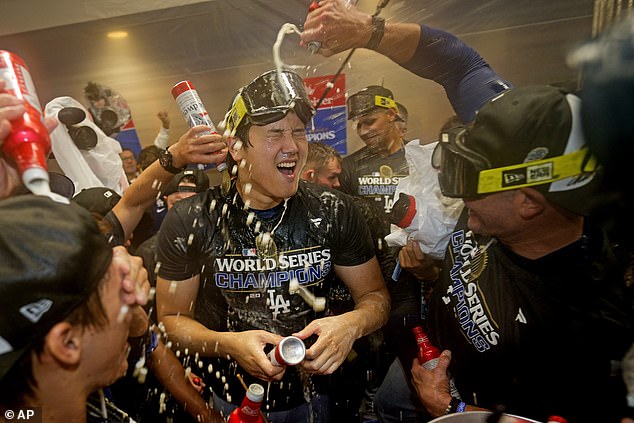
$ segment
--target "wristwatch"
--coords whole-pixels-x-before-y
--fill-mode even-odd
[[[168,149],[165,149],[160,151],[159,159],[158,159],[161,166],[167,171],[173,174],[176,174],[184,170],[187,167],[178,168],[173,166],[173,157],[171,153],[170,153]]]
[[[377,16],[372,16],[372,22],[371,26],[372,30],[371,36],[368,42],[365,47],[366,49],[375,50],[378,46],[384,35],[385,27],[385,19],[381,17]]]

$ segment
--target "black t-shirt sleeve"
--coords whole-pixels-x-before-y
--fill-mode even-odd
[[[347,195],[341,195],[343,205],[335,220],[335,241],[333,247],[334,254],[333,261],[335,264],[345,266],[355,266],[366,262],[375,256],[371,235],[365,218],[351,197]]]
[[[198,238],[198,234],[194,234],[193,225],[194,217],[184,208],[180,201],[168,213],[163,222],[160,230],[158,234],[157,249],[157,261],[160,265],[157,275],[165,279],[172,280],[184,280],[200,273],[200,264],[191,252],[195,250],[197,242],[193,242]]]

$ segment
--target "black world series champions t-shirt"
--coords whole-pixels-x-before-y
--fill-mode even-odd
[[[178,281],[200,274],[201,280],[195,307],[195,319],[208,328],[221,331],[240,331],[260,329],[286,336],[302,329],[311,321],[324,315],[316,312],[297,294],[289,294],[289,283],[295,279],[318,297],[326,297],[334,277],[334,265],[351,266],[362,264],[374,257],[373,247],[367,224],[349,196],[322,187],[301,182],[296,195],[269,218],[251,218],[234,186],[226,196],[222,196],[217,188],[178,202],[167,215],[160,232],[158,246],[159,275],[164,279]],[[236,364],[221,359],[209,361],[214,363],[209,382],[217,394],[239,405],[245,391],[234,376],[237,371],[244,376],[247,384],[251,378],[241,369],[236,369]],[[296,368],[288,368],[282,383],[271,383],[269,409],[288,409],[305,402],[300,376]],[[274,240],[278,253],[277,257],[262,257],[259,253],[254,229],[260,220],[260,232],[268,232],[275,228]],[[217,378],[219,371],[225,378]]]
[[[620,411],[625,395],[620,377],[611,377],[611,360],[619,360],[633,341],[632,322],[624,290],[622,267],[611,259],[612,254],[601,233],[588,224],[579,240],[539,259],[531,260],[516,255],[497,240],[477,235],[468,230],[466,209],[451,236],[441,275],[433,292],[428,320],[430,340],[441,349],[449,349],[452,353],[450,371],[465,402],[488,408],[501,404],[505,406],[506,412],[545,422],[549,415],[561,415],[573,423],[583,422],[618,421],[609,417]]]
[[[393,204],[393,197],[400,179],[409,175],[409,169],[405,156],[405,152],[403,148],[386,157],[379,156],[367,147],[364,147],[343,159],[342,173],[340,177],[341,186],[340,190],[350,195],[361,197],[371,201],[377,207],[381,209],[387,214],[391,212]],[[412,142],[418,142],[418,140],[413,140]]]

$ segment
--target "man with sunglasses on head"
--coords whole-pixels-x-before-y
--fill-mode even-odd
[[[226,414],[239,405],[245,394],[240,382],[265,384],[270,382],[262,409],[271,421],[331,422],[323,376],[333,373],[346,358],[355,340],[379,328],[386,320],[389,310],[389,297],[375,256],[367,225],[350,198],[317,185],[300,183],[300,173],[308,155],[305,128],[314,112],[300,77],[292,71],[265,72],[238,91],[226,117],[231,169],[235,177],[228,192],[224,194],[219,187],[178,202],[168,213],[159,234],[157,298],[158,314],[175,346],[199,357],[203,369],[210,373],[204,383],[212,387],[215,407]],[[306,342],[306,358],[298,366],[276,366],[265,353],[288,335],[295,335]],[[355,310],[336,316],[325,316],[323,302],[336,274],[348,286],[355,303]]]

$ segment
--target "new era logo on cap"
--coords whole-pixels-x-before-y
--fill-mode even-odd
[[[23,306],[19,310],[22,315],[26,318],[33,323],[37,323],[44,314],[50,309],[53,304],[53,301],[49,299],[41,299],[37,301]]]

